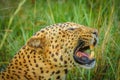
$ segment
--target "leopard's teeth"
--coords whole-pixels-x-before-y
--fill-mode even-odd
[[[90,45],[90,50],[93,50],[94,48],[94,46],[92,45]]]
[[[90,47],[91,53],[89,58],[92,59],[94,58],[94,46],[92,44]]]
[[[93,59],[94,57],[94,51],[91,51],[90,57],[88,58]]]

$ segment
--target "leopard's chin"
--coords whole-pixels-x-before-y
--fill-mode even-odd
[[[87,68],[85,69],[90,69],[94,67],[95,66],[95,62],[94,53],[93,49],[95,45],[91,45],[83,47],[84,46],[84,42],[80,41],[79,44],[75,49],[73,56],[74,59],[77,64],[81,66],[79,67]],[[89,54],[86,52],[84,51],[89,50],[92,52]]]

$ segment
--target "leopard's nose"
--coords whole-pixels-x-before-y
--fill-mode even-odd
[[[95,36],[96,34],[96,38],[98,35],[98,30],[96,29],[92,32]]]

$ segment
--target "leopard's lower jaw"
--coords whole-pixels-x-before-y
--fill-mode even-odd
[[[96,61],[92,62],[89,66],[88,64],[84,65],[80,65],[80,67],[82,67],[86,69],[91,69],[95,67],[95,65]]]

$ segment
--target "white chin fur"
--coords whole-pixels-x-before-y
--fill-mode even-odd
[[[91,69],[94,68],[96,62],[95,61],[93,62],[89,65],[88,64],[84,65],[80,65],[80,67],[87,69]]]

